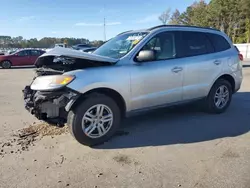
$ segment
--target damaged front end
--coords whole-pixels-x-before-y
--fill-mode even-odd
[[[68,112],[72,105],[80,95],[76,92],[70,90],[66,88],[56,91],[35,91],[30,88],[30,86],[26,86],[23,91],[24,98],[25,104],[25,108],[33,115],[40,120],[42,120],[50,124],[53,124],[58,126],[62,126],[66,123],[67,119],[67,116]]]
[[[35,64],[37,68],[36,71],[36,75],[33,79],[32,83],[24,88],[23,93],[24,100],[25,104],[25,108],[32,114],[40,120],[46,121],[50,124],[54,124],[62,127],[67,120],[67,115],[71,107],[80,95],[80,93],[71,89],[66,87],[67,85],[75,79],[75,76],[70,74],[64,75],[64,73],[75,70],[80,69],[86,69],[96,67],[105,66],[109,66],[115,63],[117,60],[96,55],[79,52],[74,50],[57,48],[39,57]]]

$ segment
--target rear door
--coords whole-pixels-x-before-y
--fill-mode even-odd
[[[221,74],[222,70],[222,62],[224,61],[223,57],[220,53],[216,53],[214,46],[207,34],[203,32],[183,31],[181,33],[182,43],[181,58],[186,66],[184,70],[183,91],[183,100],[198,99],[206,96],[207,95],[214,80],[216,78]]]
[[[39,50],[30,50],[30,56],[29,65],[34,65],[34,64],[37,59],[41,54],[41,51]]]

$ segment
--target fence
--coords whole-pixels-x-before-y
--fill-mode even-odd
[[[250,43],[246,43],[248,44],[235,44],[236,47],[237,45],[237,47],[243,56],[245,60],[246,59],[250,60]]]

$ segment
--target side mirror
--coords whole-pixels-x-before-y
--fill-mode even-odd
[[[141,50],[136,58],[137,61],[140,62],[154,61],[156,58],[155,51],[151,50],[142,50],[142,52]]]

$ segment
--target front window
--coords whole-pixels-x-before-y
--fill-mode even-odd
[[[10,54],[13,54],[17,51],[15,50],[7,52]]]
[[[153,50],[155,53],[156,59],[154,60],[162,60],[171,59],[176,57],[175,36],[175,32],[164,32],[157,35],[150,40],[149,41],[142,49],[143,50]]]
[[[20,51],[16,54],[18,54],[18,56],[24,57],[25,56],[29,56],[29,51],[27,50],[22,50],[24,51]]]
[[[105,56],[113,58],[120,58],[124,56],[136,46],[148,33],[149,32],[135,32],[131,33],[127,33],[119,35],[108,41],[92,53],[98,55]]]

